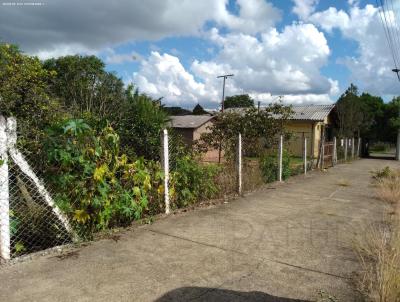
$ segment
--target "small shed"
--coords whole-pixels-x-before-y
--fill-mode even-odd
[[[171,125],[177,133],[181,135],[184,141],[188,146],[192,146],[194,141],[200,138],[201,134],[207,131],[207,129],[211,124],[214,117],[210,115],[185,115],[181,116],[171,116]]]
[[[207,115],[185,115],[181,116],[171,116],[171,127],[182,137],[183,141],[187,146],[192,147],[194,142],[199,139],[202,133],[208,132],[213,120],[215,116]],[[218,150],[210,150],[204,154],[203,159],[205,161],[218,161]]]

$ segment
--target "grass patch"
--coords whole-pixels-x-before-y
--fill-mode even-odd
[[[368,301],[385,302],[400,302],[400,217],[399,213],[400,195],[400,170],[391,170],[387,167],[381,170],[373,172],[372,176],[376,185],[376,195],[383,201],[388,203],[394,208],[390,214],[383,222],[369,226],[355,238],[354,245],[354,249],[357,255],[362,269],[356,283],[358,289]]]

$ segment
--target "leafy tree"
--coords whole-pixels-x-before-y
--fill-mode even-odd
[[[201,115],[208,114],[208,112],[204,110],[202,106],[199,104],[197,104],[194,108],[192,112],[195,115]]]
[[[119,116],[122,111],[114,109],[120,107],[124,99],[124,86],[122,80],[112,73],[105,71],[105,64],[98,58],[94,56],[82,56],[77,55],[61,57],[56,59],[50,59],[44,62],[45,69],[56,73],[55,78],[49,83],[54,96],[58,97],[69,110],[74,110],[79,114],[90,113],[100,118],[109,118],[116,115]]]
[[[243,95],[238,95],[230,96],[226,97],[224,103],[224,107],[225,109],[232,108],[241,108],[254,107],[254,100],[247,94],[241,94]]]
[[[276,141],[277,135],[285,132],[284,127],[285,123],[292,113],[291,107],[285,106],[279,103],[275,103],[258,112],[256,108],[252,107],[242,113],[236,112],[228,112],[220,113],[215,119],[212,125],[209,129],[210,131],[202,134],[200,140],[196,143],[200,151],[205,151],[210,148],[215,149],[220,149],[224,150],[225,154],[228,159],[233,157],[235,150],[238,134],[241,133],[243,141],[244,153],[250,155],[259,155],[267,147],[274,145]]]
[[[147,159],[159,159],[161,147],[161,141],[160,137],[162,129],[167,126],[168,116],[161,108],[159,101],[151,99],[151,98],[144,94],[140,94],[139,91],[131,85],[126,89],[126,101],[122,108],[123,114],[116,124],[118,128],[117,130],[121,138],[121,142],[123,150],[131,155],[142,156]]]
[[[32,152],[37,153],[37,160],[40,161],[40,151],[41,147],[40,142],[43,138],[44,133],[43,129],[55,121],[60,112],[59,104],[49,96],[48,82],[54,75],[54,73],[44,69],[39,59],[33,56],[28,56],[22,53],[17,46],[4,43],[0,45],[0,113],[6,116],[15,116],[18,121],[18,128],[20,135],[20,142]]]
[[[359,134],[361,130],[362,125],[364,121],[364,114],[361,101],[358,95],[358,89],[355,85],[351,84],[349,88],[341,96],[337,102],[337,111],[339,123],[339,135],[344,136],[351,137],[357,133]]]

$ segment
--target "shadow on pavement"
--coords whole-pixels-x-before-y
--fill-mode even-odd
[[[247,301],[254,302],[310,302],[305,300],[301,300],[279,297],[274,296],[261,292],[253,291],[255,292],[244,292],[229,290],[213,288],[195,287],[183,287],[171,291],[154,301],[159,302],[185,301],[206,302],[243,302]]]

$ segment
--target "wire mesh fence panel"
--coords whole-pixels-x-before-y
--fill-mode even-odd
[[[11,256],[13,257],[38,251],[72,242],[72,236],[54,212],[54,208],[49,205],[37,187],[29,177],[27,177],[15,163],[11,162],[9,164],[10,221],[11,249]]]

